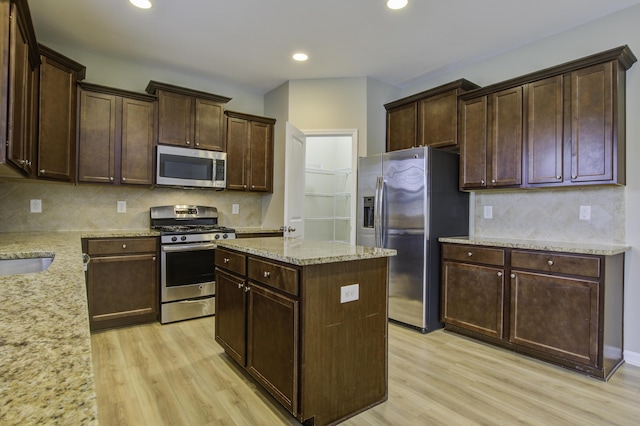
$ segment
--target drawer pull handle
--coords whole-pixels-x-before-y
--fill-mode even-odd
[[[228,258],[223,258],[223,263],[227,264],[228,262],[229,264],[230,259]]]
[[[498,272],[497,275],[498,277],[502,277],[503,275],[503,273],[502,272]]]
[[[126,249],[127,245],[126,247],[126,244],[123,244],[122,247],[124,249]]]
[[[469,252],[467,253],[468,257],[472,257],[473,253],[471,252]]]
[[[268,278],[270,277],[270,273],[271,272],[265,271],[263,275],[264,275],[264,278]]]
[[[553,260],[548,260],[547,263],[549,266],[553,266],[554,264]]]
[[[510,278],[512,279],[516,277],[515,274],[511,273],[513,274],[510,274]]]

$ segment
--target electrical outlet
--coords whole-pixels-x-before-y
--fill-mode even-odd
[[[591,207],[589,206],[580,206],[579,219],[582,220],[590,220],[591,211]]]
[[[239,204],[232,204],[232,214],[239,214]]]
[[[484,206],[484,218],[487,219],[492,219],[492,206]]]
[[[117,201],[117,213],[126,213],[126,201]]]
[[[31,199],[30,202],[30,212],[33,213],[42,213],[42,203],[41,199]]]
[[[341,290],[340,303],[345,303],[358,300],[359,298],[359,284],[351,284],[353,285],[343,286],[342,285]]]

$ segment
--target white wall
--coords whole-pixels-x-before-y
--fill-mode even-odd
[[[403,90],[403,96],[415,93],[461,78],[465,78],[482,86],[494,83],[627,44],[636,55],[640,57],[640,32],[637,27],[640,20],[640,6],[636,6],[521,48],[517,50],[434,78]],[[625,226],[625,244],[632,246],[631,251],[627,252],[625,267],[625,330],[624,335],[625,359],[629,362],[640,365],[640,311],[636,306],[640,296],[640,221],[638,217],[640,210],[640,168],[634,166],[640,155],[640,66],[637,62],[627,73],[627,129],[626,133],[627,185],[621,190],[625,193],[623,203]],[[533,208],[535,197],[522,196],[521,191],[518,197],[521,209]],[[477,233],[494,232],[484,228],[481,222],[475,224]],[[580,194],[574,193],[568,198],[583,199]],[[480,200],[489,198],[483,194],[478,194],[476,201]],[[577,232],[572,235],[577,241],[583,237]],[[600,238],[616,239],[616,235],[606,235]],[[613,200],[618,189],[610,189]],[[611,226],[612,232],[616,233],[620,226]]]

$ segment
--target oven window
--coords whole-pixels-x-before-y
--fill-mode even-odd
[[[215,281],[215,258],[214,256],[215,250],[210,250],[190,251],[166,253],[165,277],[167,287],[174,287],[186,285],[197,284]]]
[[[165,177],[183,179],[204,180],[211,181],[213,176],[213,160],[209,158],[190,157],[184,156],[165,154],[160,154],[160,176]]]

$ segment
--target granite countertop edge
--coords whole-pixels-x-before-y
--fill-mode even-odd
[[[470,245],[510,248],[533,250],[557,252],[592,255],[611,256],[623,253],[631,250],[631,246],[614,244],[563,242],[553,241],[512,239],[508,239],[485,237],[475,237],[461,236],[459,237],[440,237],[439,241],[443,243],[465,244]]]

